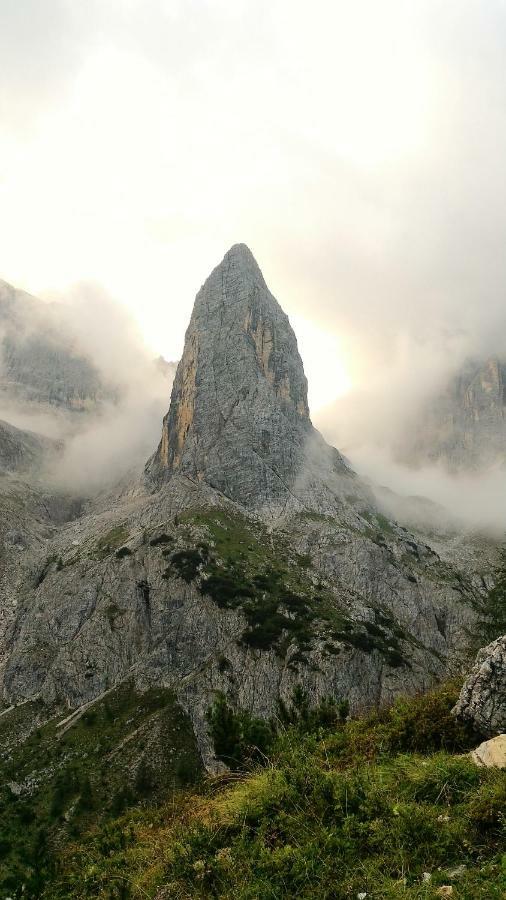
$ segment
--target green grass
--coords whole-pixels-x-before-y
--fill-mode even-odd
[[[247,625],[240,642],[254,649],[273,649],[283,657],[291,646],[291,667],[304,660],[316,637],[327,634],[326,653],[336,653],[331,639],[366,652],[378,651],[393,668],[408,664],[399,641],[409,639],[391,619],[384,618],[382,624],[353,622],[340,607],[335,597],[325,585],[315,579],[310,556],[292,551],[288,538],[280,534],[273,535],[261,524],[221,509],[203,509],[182,514],[177,521],[175,534],[151,538],[149,545],[156,548],[160,543],[171,544],[161,551],[167,561],[166,578],[177,575],[187,582],[194,582],[197,588],[222,608],[240,608],[246,617]]]
[[[43,895],[48,900],[96,898],[220,898],[224,900],[253,900],[295,898],[339,900],[365,893],[367,898],[423,900],[439,897],[438,888],[451,884],[456,900],[492,900],[506,896],[505,824],[506,773],[477,768],[463,752],[477,740],[449,714],[457,692],[451,686],[414,701],[399,701],[390,711],[346,723],[295,715],[292,725],[280,726],[262,764],[231,778],[211,779],[197,791],[183,792],[164,806],[134,810],[67,846],[54,879]]]
[[[99,559],[103,559],[115,551],[118,551],[129,537],[128,529],[123,525],[117,525],[109,530],[107,533],[97,540],[95,547],[90,555],[94,558]]]
[[[170,692],[153,689],[141,695],[128,684],[119,688],[94,705],[62,736],[57,725],[63,718],[60,714],[25,740],[7,748],[7,732],[13,732],[23,713],[23,706],[2,718],[0,773],[0,897],[13,896],[21,883],[26,885],[24,896],[38,896],[37,890],[50,871],[55,848],[80,834],[82,830],[116,815],[125,807],[134,806],[148,797],[152,802],[187,782],[192,773],[198,776],[201,766],[191,726]],[[17,797],[9,786],[13,782],[22,789]],[[33,716],[34,703],[25,709],[25,715]]]

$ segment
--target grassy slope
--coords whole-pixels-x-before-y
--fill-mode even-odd
[[[97,704],[60,739],[57,718],[8,753],[2,747],[2,729],[8,733],[23,710],[16,710],[0,723],[0,897],[30,895],[50,898],[83,897],[166,897],[352,897],[365,890],[369,897],[430,897],[449,866],[466,863],[468,872],[455,887],[455,897],[503,897],[505,874],[500,871],[501,807],[506,798],[503,774],[481,772],[451,753],[465,749],[467,737],[454,727],[448,711],[455,697],[447,693],[407,705],[399,704],[387,717],[320,729],[303,717],[276,738],[267,767],[231,783],[207,783],[197,794],[181,787],[200,769],[190,724],[168,692],[155,691],[139,696],[127,684]],[[313,573],[310,559],[294,554],[280,536],[274,539],[259,526],[218,509],[182,514],[177,521],[144,534],[147,547],[164,558],[167,573],[188,579],[220,605],[242,607],[248,623],[241,640],[253,646],[272,646],[283,656],[292,641],[302,656],[322,628],[329,638],[369,651],[378,650],[394,665],[405,665],[399,643],[411,640],[378,608],[376,623],[350,623],[338,608],[328,587]],[[99,556],[129,554],[126,529],[120,525],[102,537],[89,553]],[[23,793],[17,799],[8,782],[23,784]],[[421,873],[434,870],[432,882],[422,885]],[[433,786],[426,794],[424,778]]]
[[[449,713],[456,696],[454,688],[444,688],[417,701],[399,702],[389,712],[366,719],[314,729],[303,718],[280,732],[263,767],[172,795],[169,803],[137,809],[96,829],[65,849],[54,881],[43,895],[48,900],[64,898],[215,898],[246,900],[269,898],[354,898],[363,891],[369,898],[436,898],[442,885],[453,886],[452,896],[461,900],[493,899],[506,897],[506,772],[478,769],[463,752],[477,739],[455,724]],[[463,865],[460,875],[450,872]]]
[[[201,765],[190,723],[168,691],[152,690],[143,694],[136,693],[129,684],[125,684],[91,707],[70,729],[60,736],[59,724],[63,718],[60,714],[12,748],[6,738],[13,734],[14,724],[7,715],[1,720],[0,741],[0,897],[17,896],[22,884],[26,885],[25,896],[37,896],[60,848],[94,824],[109,820],[127,807],[134,806],[147,798],[152,801],[199,776]],[[15,717],[35,715],[31,704],[13,711]]]

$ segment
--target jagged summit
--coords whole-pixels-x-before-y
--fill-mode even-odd
[[[164,420],[160,445],[147,466],[147,476],[157,484],[177,473],[209,485],[244,505],[260,507],[293,496],[310,459],[314,465],[315,446],[325,455],[325,469],[347,469],[338,452],[328,448],[311,424],[307,398],[307,383],[294,332],[286,315],[268,288],[254,256],[245,244],[235,244],[213,271],[197,295],[173,387],[170,408]]]
[[[258,282],[263,288],[267,288],[262,272],[250,248],[245,243],[235,243],[227,252],[221,262],[214,271],[224,267],[229,267],[242,272],[253,280]]]

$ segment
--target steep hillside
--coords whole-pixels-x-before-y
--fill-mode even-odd
[[[468,661],[473,632],[486,587],[488,558],[469,555],[465,569],[379,512],[371,492],[335,448],[328,446],[309,420],[305,374],[290,323],[269,290],[249,249],[235,244],[207,280],[197,296],[160,441],[140,483],[129,482],[80,508],[47,497],[45,516],[34,515],[43,500],[40,492],[11,478],[0,511],[21,504],[14,530],[0,517],[5,585],[0,634],[1,735],[4,808],[17,811],[5,843],[4,883],[11,894],[22,878],[41,868],[48,829],[55,847],[87,826],[142,798],[142,789],[158,799],[204,768],[217,774],[227,761],[208,714],[216,701],[232,730],[254,723],[254,733],[265,738],[281,709],[290,720],[300,699],[313,725],[316,709],[339,709],[356,715],[430,688]],[[124,887],[103,896],[128,896]]]
[[[113,795],[103,809],[104,774],[115,751],[109,752],[106,765],[93,769],[89,779],[75,774],[82,761],[74,755],[68,765],[75,777],[60,778],[45,798],[46,817],[39,819],[39,831],[33,830],[22,864],[2,881],[5,891],[24,880],[26,896],[40,895],[48,900],[145,897],[160,900],[198,898],[314,898],[318,900],[357,898],[424,900],[449,896],[461,900],[498,900],[505,896],[504,819],[506,780],[502,771],[478,768],[464,753],[477,738],[449,715],[457,692],[450,686],[416,700],[398,701],[390,711],[361,720],[344,721],[346,708],[328,703],[311,712],[300,692],[270,726],[233,713],[221,700],[215,705],[211,723],[217,746],[236,770],[233,775],[203,781],[197,788],[180,787],[162,802],[144,789],[144,797]],[[41,801],[36,793],[34,799],[10,798],[11,847],[35,808],[39,813]],[[88,748],[95,724],[88,723],[68,746],[70,753],[82,742]],[[45,748],[48,736],[43,732],[38,743]],[[113,762],[107,781],[118,774]],[[103,741],[109,751],[110,739],[106,729]]]
[[[391,701],[398,693],[426,688],[460,663],[481,597],[474,583],[405,530],[378,513],[368,488],[314,429],[308,415],[305,378],[293,330],[268,289],[248,248],[233,246],[198,294],[159,447],[147,468],[147,488],[96,506],[94,511],[61,529],[43,553],[31,555],[18,587],[16,616],[3,644],[7,660],[2,687],[5,704],[37,699],[76,708],[132,677],[138,686],[153,684],[172,690],[191,718],[206,765],[214,766],[205,713],[216,690],[257,715],[267,716],[302,683],[313,704],[329,694],[346,698],[354,711]]]

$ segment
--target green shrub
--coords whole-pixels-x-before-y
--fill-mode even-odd
[[[499,563],[495,572],[495,586],[490,590],[481,610],[482,618],[479,627],[479,634],[477,643],[480,647],[492,641],[498,637],[506,633],[506,547],[501,550]]]
[[[241,768],[246,764],[265,757],[271,746],[274,736],[272,725],[260,719],[253,717],[244,711],[235,712],[228,704],[224,695],[219,692],[213,705],[208,711],[207,716],[216,756],[232,769]]]
[[[160,545],[164,545],[169,544],[174,542],[174,538],[166,533],[162,533],[152,538],[149,542],[150,546],[155,547]]]
[[[116,558],[120,559],[131,556],[132,555],[132,551],[127,546],[123,546],[117,550],[115,554]]]
[[[170,568],[175,569],[177,573],[185,582],[189,583],[194,580],[197,576],[201,567],[207,559],[207,555],[202,548],[194,549],[190,548],[174,552],[169,559],[170,567],[165,573],[167,577],[171,574]]]
[[[506,842],[506,776],[497,782],[485,783],[479,792],[469,803],[468,813],[471,824],[478,838],[483,838],[501,834]]]

